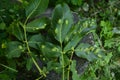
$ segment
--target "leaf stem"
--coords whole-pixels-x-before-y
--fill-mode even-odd
[[[42,0],[40,0],[38,4],[27,17],[24,24],[26,24],[28,20],[36,10],[38,7],[41,1]]]

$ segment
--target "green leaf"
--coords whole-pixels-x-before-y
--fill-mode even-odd
[[[69,50],[71,50],[71,48],[75,48],[80,42],[83,37],[91,31],[95,30],[96,26],[96,23],[94,19],[90,19],[92,20],[87,20],[83,22],[83,21],[80,22],[75,25],[76,26],[71,27],[71,28],[67,35],[66,36],[65,40],[67,44],[65,45],[64,50],[65,52]]]
[[[83,0],[71,0],[72,4],[75,5],[81,5]]]
[[[112,56],[112,52],[111,52],[109,53],[108,53],[105,59],[106,64],[108,64],[110,60],[113,55]]]
[[[8,59],[7,61],[8,65],[6,65],[13,69],[14,72],[19,72],[15,69],[18,69],[16,68],[17,66],[16,65],[17,61],[13,59]],[[9,71],[11,72],[10,68]]]
[[[89,54],[87,54],[83,51],[75,51],[75,53],[78,57],[87,59],[87,60],[91,62],[97,59],[97,57],[98,56],[94,55],[94,53],[89,52]]]
[[[102,32],[101,30],[100,36],[105,38],[106,39],[111,39],[113,37],[113,33],[112,29],[113,31],[113,26],[110,21],[102,21],[101,20],[100,25],[102,28]]]
[[[94,19],[88,19],[86,20],[81,22],[80,24],[83,24],[81,26],[82,34],[84,34],[94,30],[97,28],[96,20]]]
[[[72,26],[70,30],[67,34],[64,41],[66,43],[70,41],[73,37],[74,36],[76,35],[77,31],[79,31],[79,30],[81,26],[80,27],[80,22],[78,22],[78,23]]]
[[[120,10],[118,10],[118,14],[120,17]]]
[[[85,49],[91,47],[91,45],[86,43],[82,43],[80,44],[75,48],[78,49],[82,49],[80,48]]]
[[[9,33],[13,35],[18,39],[21,41],[25,40],[24,39],[24,33],[20,26],[18,22],[15,21],[11,23],[9,28],[8,29]]]
[[[56,71],[60,69],[61,67],[61,66],[58,62],[54,61],[49,61],[47,64],[47,68],[49,71],[52,70],[56,70]]]
[[[67,45],[64,47],[64,51],[67,52],[68,50],[72,50],[71,49],[76,47],[76,46],[80,41],[82,37],[79,33],[79,36],[77,33],[76,35],[72,37],[71,41],[69,41]]]
[[[26,27],[25,27],[27,32],[37,32],[42,29],[46,29],[45,28],[47,24],[46,25],[47,21],[46,18],[39,18],[41,19],[37,19],[33,21],[32,21],[29,23],[28,23]]]
[[[67,4],[63,3],[63,4],[60,5],[60,4],[56,6],[53,12],[52,19],[52,25],[54,29],[55,27],[55,39],[59,41],[61,44],[63,42],[72,25],[73,23],[73,17],[71,12]]]
[[[107,39],[109,40],[105,40],[104,45],[104,47],[112,48],[115,43],[113,40],[115,39]]]
[[[72,72],[72,80],[80,80],[80,78],[78,74],[77,73],[76,66],[76,62],[77,61],[73,60],[70,68]]]
[[[26,14],[27,18],[33,17],[38,15],[45,11],[46,7],[47,8],[49,1],[50,0],[32,0],[28,6],[27,6],[25,10],[26,10]]]
[[[86,13],[89,9],[89,5],[86,3],[84,3],[82,7],[85,12],[86,10]]]
[[[11,80],[8,74],[4,73],[1,74],[0,72],[0,79],[3,80]]]
[[[62,61],[62,56],[60,56],[60,60],[59,61],[60,61],[61,66],[64,64],[65,67],[69,65],[70,60],[69,60],[68,56],[65,55],[63,56],[64,59],[63,60],[64,60],[64,63],[63,63],[63,61]],[[65,64],[64,63],[65,63]]]
[[[118,51],[120,52],[120,44],[118,47]]]
[[[93,61],[97,59],[97,57],[94,53],[94,51],[93,53],[89,47],[91,46],[88,44],[80,44],[75,50],[75,54],[79,57],[87,59],[89,61]]]
[[[116,34],[120,34],[120,29],[118,27],[114,27],[113,29],[113,33]]]
[[[44,41],[44,37],[40,34],[35,34],[37,35],[33,35],[28,42],[29,46],[36,49],[39,49],[38,45],[39,45]]]
[[[25,49],[21,43],[16,41],[11,41],[13,42],[9,42],[6,50],[7,50],[7,55],[5,55],[9,58],[18,57],[20,57],[21,54]]]
[[[59,57],[60,56],[61,48],[60,47],[48,42],[43,43],[45,44],[40,45],[41,50],[44,56],[50,58]]]
[[[101,21],[100,25],[103,27],[106,26],[106,22],[105,21]]]
[[[6,24],[3,22],[1,23],[0,24],[0,30],[4,30],[6,28]]]
[[[31,58],[27,59],[26,67],[28,71],[32,68],[32,66],[33,62]]]

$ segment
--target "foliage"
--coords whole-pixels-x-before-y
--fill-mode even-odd
[[[119,33],[120,35],[119,27],[120,9],[119,5],[120,1],[116,0],[112,1],[112,0],[107,1],[103,0],[102,2],[92,0],[88,1],[78,0],[68,0],[64,1],[62,0],[58,0],[54,3],[50,0],[29,0],[31,1],[24,0],[20,0],[12,2],[11,1],[1,0],[0,3],[0,79],[3,80],[29,79],[33,79],[39,80],[48,78],[50,80],[48,76],[51,74],[56,75],[52,79],[56,80],[56,76],[60,80],[71,80],[69,79],[76,80],[118,80],[120,73],[119,69],[120,67],[119,57],[120,49],[120,42]],[[81,59],[85,59],[89,63],[87,68],[84,67],[85,69],[83,73],[79,74],[76,68],[77,66],[77,60],[74,59],[74,55]],[[38,17],[51,5],[49,4],[53,4],[56,6],[52,12],[52,18],[44,17]],[[81,42],[84,37],[88,35],[88,34],[92,34],[94,38],[93,40],[93,44],[88,43],[83,43]],[[80,17],[79,21],[75,24],[73,20],[74,16],[71,9],[78,13]],[[28,77],[32,75],[36,75],[33,77]],[[24,74],[21,76],[19,75]],[[53,70],[54,74],[52,72]]]

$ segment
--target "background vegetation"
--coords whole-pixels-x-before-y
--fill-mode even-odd
[[[0,0],[0,80],[58,80],[119,80],[120,72],[120,33],[120,0]],[[81,62],[77,62],[77,59],[73,59],[75,55],[79,59],[85,59],[88,63],[87,67],[84,67],[84,71],[79,71],[81,70],[75,69],[80,66],[77,64],[85,64]],[[88,42],[80,43],[83,38],[89,34],[92,34],[93,38],[92,40],[92,44]],[[50,19],[49,17],[40,17],[40,15],[44,13],[47,9],[53,9]],[[73,13],[76,13],[79,17],[79,21],[75,23],[73,17],[74,17]]]

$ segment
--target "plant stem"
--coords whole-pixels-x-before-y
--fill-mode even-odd
[[[24,33],[26,46],[28,51],[28,55],[31,57],[33,62],[37,68],[39,72],[39,73],[43,74],[44,77],[46,77],[46,75],[39,66],[37,62],[35,60],[31,54],[32,52],[30,50],[27,38],[27,34],[26,30],[25,26],[26,28],[26,24],[31,15],[33,14],[38,7],[41,1],[42,0],[40,0],[38,4],[35,8],[27,17],[23,25]]]
[[[64,54],[63,50],[61,51],[62,61],[62,80],[66,80],[63,78],[65,77],[64,74],[65,76],[64,71],[65,73],[64,66]],[[60,43],[61,47],[61,50],[62,48],[62,43]]]
[[[19,72],[17,70],[5,65],[0,63],[0,65],[12,71],[17,72]]]
[[[62,64],[63,62],[62,67],[62,80],[64,80],[64,74],[65,76],[64,71],[64,53],[62,51]]]
[[[39,72],[39,73],[43,74],[44,77],[46,77],[46,75],[39,66],[33,57],[31,53],[32,53],[29,47],[28,41],[27,38],[27,33],[25,27],[26,27],[25,24],[26,24],[28,19],[27,18],[23,26],[24,33],[26,46],[27,48],[28,54],[32,59],[32,60]]]
[[[71,57],[70,57],[68,69],[67,80],[71,80],[69,79],[70,71],[70,66],[72,59],[74,51],[71,52]]]
[[[60,45],[62,50],[61,52],[62,62],[62,80],[65,80],[65,76],[64,71],[65,73],[64,66],[64,53],[62,43],[62,33],[59,34],[60,38],[59,36]],[[63,22],[61,23],[60,24],[60,32],[62,32],[62,26]]]

